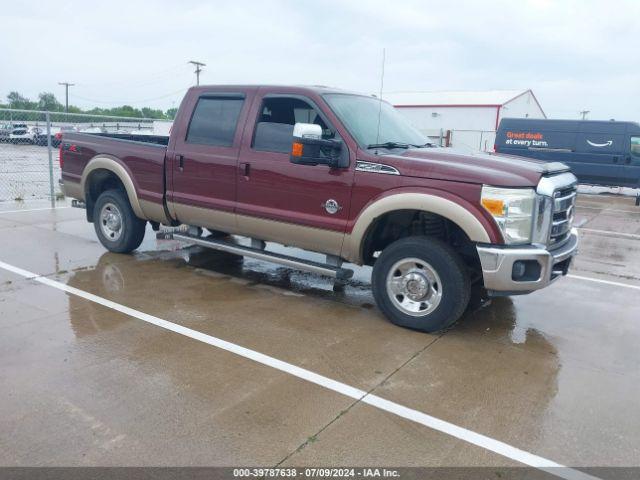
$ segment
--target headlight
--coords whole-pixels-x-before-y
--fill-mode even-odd
[[[493,187],[484,185],[482,189],[481,202],[484,208],[492,215],[499,227],[507,244],[525,244],[531,242],[531,238],[533,223],[533,216],[536,194],[534,189],[514,189]]]

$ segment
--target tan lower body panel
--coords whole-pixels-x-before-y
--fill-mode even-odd
[[[210,209],[169,202],[168,205],[169,210],[178,218],[181,223],[196,226],[232,233],[237,233],[236,215],[231,212]]]
[[[344,237],[344,233],[261,218],[237,215],[238,228],[242,235],[296,247],[316,252],[339,256],[341,251]]]
[[[261,218],[242,215],[236,215],[232,213],[178,204],[174,204],[175,211],[180,213],[179,219],[183,223],[226,232],[297,247],[308,250],[331,255],[340,255],[344,234],[338,232]]]
[[[362,265],[363,262],[359,254],[359,248],[350,248],[355,243],[353,240],[351,235],[346,234],[344,239],[343,246],[341,252],[340,257],[349,262],[355,264]]]
[[[68,180],[64,180],[62,184],[62,193],[67,197],[73,198],[79,200],[84,201],[84,194],[82,190],[81,184],[78,182],[73,182]]]
[[[141,209],[145,215],[145,219],[156,222],[166,224],[170,223],[170,221],[167,217],[164,210],[163,205],[153,202],[146,200],[139,199]]]
[[[179,212],[181,222],[187,224],[226,232],[297,247],[316,252],[340,256],[344,237],[343,233],[300,225],[261,218],[234,214],[230,212],[221,211],[179,204],[172,204],[170,210]],[[166,216],[162,205],[144,200],[139,200],[140,206],[145,215],[145,219],[166,224],[170,223]],[[79,183],[65,181],[63,189],[65,195],[82,201],[84,197]]]
[[[170,221],[166,216],[163,206],[160,204],[140,199],[139,204],[143,214],[142,218],[148,220],[166,224]],[[65,179],[62,185],[62,190],[65,196],[79,200],[85,201],[84,194],[81,184],[78,182],[73,182]]]

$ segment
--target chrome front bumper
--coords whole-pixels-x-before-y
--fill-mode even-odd
[[[568,240],[559,248],[552,250],[547,250],[538,246],[507,247],[497,246],[478,246],[477,249],[482,267],[485,289],[496,295],[522,294],[537,290],[545,287],[561,276],[567,274],[569,266],[578,249],[578,237],[577,230],[573,228]],[[536,278],[514,279],[514,264],[519,261],[535,266],[535,261],[539,266],[539,272],[534,268]]]

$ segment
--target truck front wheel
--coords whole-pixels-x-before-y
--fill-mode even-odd
[[[103,246],[113,253],[128,253],[139,247],[144,237],[146,222],[136,217],[125,194],[120,190],[113,189],[102,192],[95,203],[93,219],[96,233]]]
[[[470,282],[466,267],[460,256],[448,245],[436,239],[419,236],[414,236],[398,240],[384,249],[374,264],[372,276],[372,290],[379,309],[395,324],[406,327],[427,332],[433,332],[444,329],[456,322],[465,310],[470,298]]]

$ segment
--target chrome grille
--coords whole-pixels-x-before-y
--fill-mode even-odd
[[[569,237],[574,218],[576,197],[577,197],[577,185],[572,185],[565,188],[561,188],[555,191],[553,195],[552,220],[552,224],[550,232],[549,245],[551,247],[559,246],[566,241]]]

